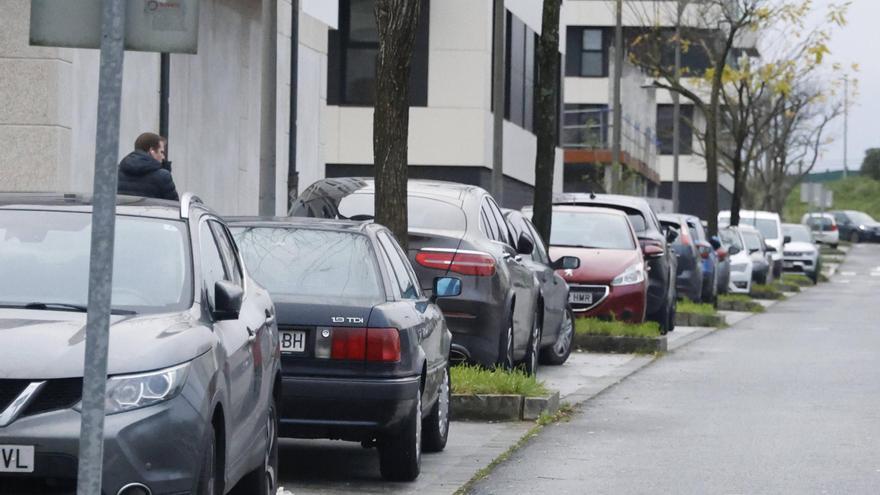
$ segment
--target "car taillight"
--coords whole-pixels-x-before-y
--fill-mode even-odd
[[[332,329],[331,359],[340,360],[349,360],[377,362],[400,362],[400,342],[399,331],[394,328],[359,328],[337,327]]]
[[[710,255],[711,249],[709,246],[705,246],[701,245],[699,249],[700,250],[700,254],[702,259],[708,259]]]
[[[836,231],[838,230],[838,226],[835,224],[836,225],[831,225],[830,230],[831,232]]]
[[[728,253],[725,249],[721,248],[715,251],[718,257],[719,261],[724,261],[727,259]]]
[[[416,261],[419,265],[429,268],[443,270],[448,270],[459,274],[481,276],[491,276],[495,274],[495,260],[493,256],[487,253],[472,251],[457,251],[453,250],[445,251],[427,249],[422,249],[416,256]]]

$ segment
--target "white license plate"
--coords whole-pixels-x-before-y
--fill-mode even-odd
[[[0,445],[0,473],[30,473],[34,472],[34,446]]]
[[[280,331],[281,345],[281,351],[287,353],[301,353],[305,351],[306,341],[306,331]]]
[[[588,292],[571,292],[569,296],[569,300],[571,303],[586,304],[593,304],[593,294]]]

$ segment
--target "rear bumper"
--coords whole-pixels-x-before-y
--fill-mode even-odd
[[[415,397],[420,387],[420,376],[391,379],[365,379],[285,376],[282,380],[282,399],[280,423],[280,434],[285,437],[304,438],[325,438],[357,441],[373,439],[377,434],[396,429],[415,405]]]
[[[439,299],[438,303],[445,317],[448,326],[452,334],[452,345],[463,355],[467,355],[470,361],[486,367],[492,367],[497,363],[500,345],[499,341],[503,326],[507,324],[506,319],[510,317],[502,297],[493,295],[497,292],[490,287],[484,294],[472,289],[458,297]]]

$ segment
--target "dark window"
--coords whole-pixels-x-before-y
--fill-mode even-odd
[[[669,155],[673,154],[673,127],[674,123],[673,112],[674,106],[664,104],[657,107],[657,134],[659,142],[659,152],[663,155]],[[692,126],[694,111],[694,105],[680,104],[679,127],[679,154],[684,155],[688,155],[693,153],[693,137]]]
[[[498,237],[494,239],[496,240],[513,246],[513,244],[509,230],[500,209],[495,201],[488,197],[486,203],[488,208],[487,213],[490,217],[494,217],[494,221],[498,228]]]
[[[467,221],[464,212],[456,205],[434,199],[417,196],[408,196],[407,200],[408,214],[408,225],[410,229],[418,229],[422,228],[462,231],[466,230]],[[339,218],[346,219],[357,216],[362,220],[374,216],[375,206],[375,196],[371,193],[354,193],[346,196],[339,201],[338,208]]]
[[[549,256],[543,241],[531,222],[525,221],[526,227],[534,243],[535,247],[532,254],[533,258],[534,259],[549,266],[550,264]]]
[[[500,231],[496,219],[489,209],[488,202],[484,200],[481,210],[481,226],[484,226],[484,232],[489,239],[498,240],[501,238]]]
[[[378,36],[374,12],[375,0],[340,0],[340,10],[339,29],[330,32],[328,52],[328,104],[335,105],[370,106],[374,105],[375,87],[376,57],[378,50]],[[430,0],[422,0],[421,8],[411,66],[409,93],[411,106],[427,106],[428,54],[428,30],[430,7]]]
[[[534,117],[535,65],[536,34],[522,21],[514,15],[508,12],[507,17],[505,83],[506,90],[505,99],[505,118],[511,122],[529,131],[533,131]]]
[[[207,295],[208,304],[214,309],[214,294],[216,281],[229,280],[226,274],[220,251],[207,221],[201,224],[199,232],[200,241],[201,265],[202,278],[204,283],[203,288]]]
[[[227,234],[226,230],[223,225],[216,221],[212,220],[208,222],[214,234],[221,252],[229,279],[239,286],[243,286],[242,282],[243,278],[235,250],[231,241]]]
[[[608,59],[609,45],[605,29],[601,28],[569,27],[567,33],[566,76],[573,77],[608,77]]]
[[[378,234],[378,239],[382,247],[391,263],[393,271],[391,275],[397,281],[402,299],[416,299],[419,297],[418,284],[413,277],[407,267],[401,252],[394,242],[385,231]]]

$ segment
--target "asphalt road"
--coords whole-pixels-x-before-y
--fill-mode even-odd
[[[475,494],[533,493],[538,494],[739,494],[812,493],[880,494],[880,246],[857,245],[831,283],[815,287],[729,329],[719,331],[665,357],[584,405],[570,422],[549,427],[470,491]]]

